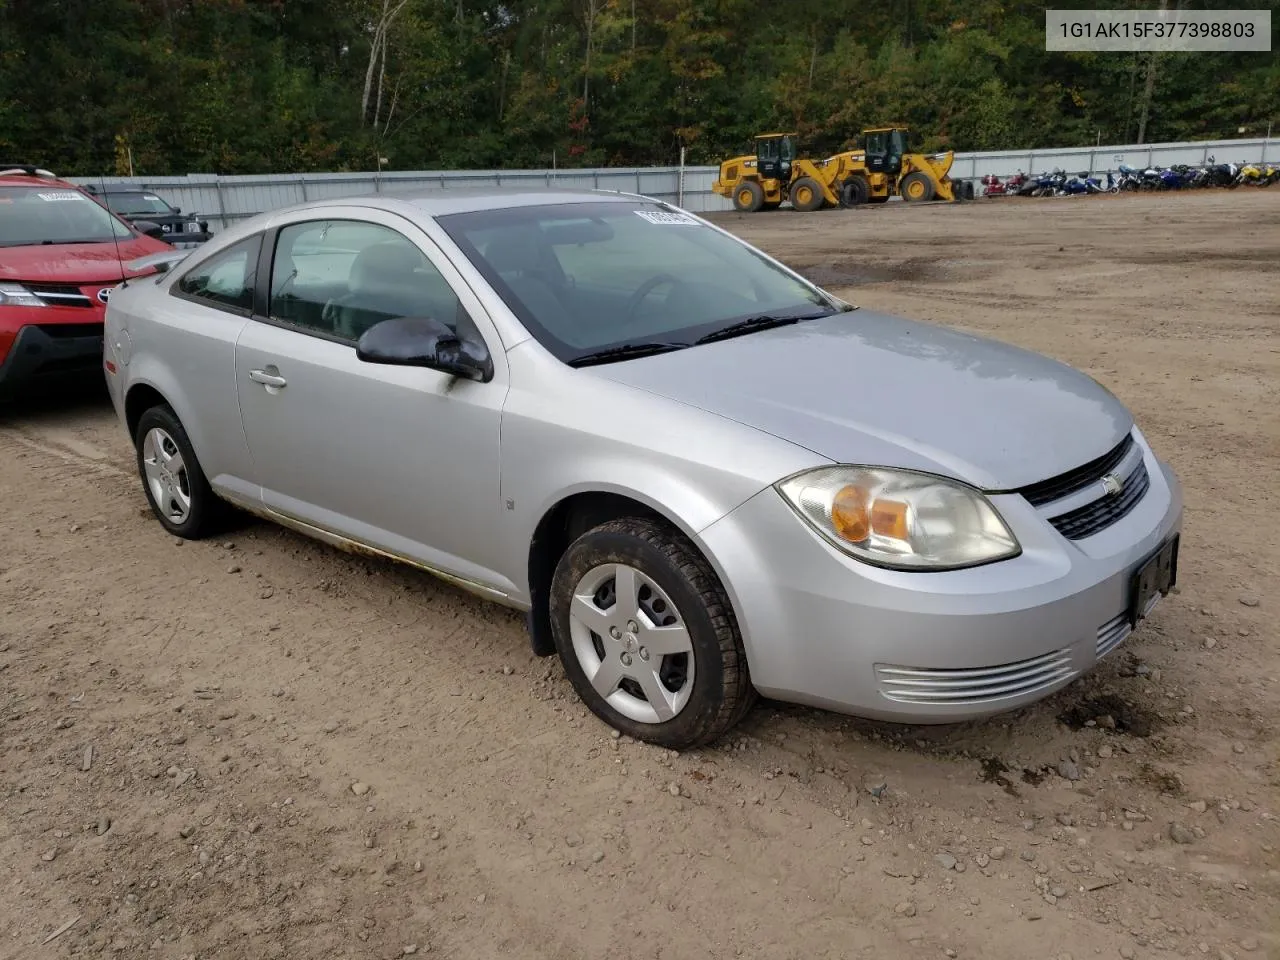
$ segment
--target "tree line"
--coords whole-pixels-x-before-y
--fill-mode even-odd
[[[297,172],[375,169],[445,169],[670,164],[685,147],[690,164],[712,162],[745,149],[754,133],[779,128],[799,131],[804,147],[818,155],[851,145],[863,126],[904,122],[916,132],[923,149],[1012,149],[1261,135],[1280,114],[1280,59],[1273,53],[1046,53],[1043,5],[1007,0],[547,0],[0,0],[0,161],[33,162],[67,175]],[[1057,6],[1107,6],[1092,0]]]

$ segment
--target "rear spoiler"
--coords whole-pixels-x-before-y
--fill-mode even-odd
[[[131,272],[143,273],[153,269],[155,273],[166,273],[176,264],[187,257],[191,251],[175,249],[150,255],[131,261],[126,265]]]

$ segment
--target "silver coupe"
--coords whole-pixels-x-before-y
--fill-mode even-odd
[[[198,250],[151,257],[157,273],[117,288],[107,310],[104,360],[113,403],[135,447],[145,494],[163,527],[181,538],[211,534],[233,505],[344,548],[401,560],[527,613],[534,652],[557,655],[582,700],[607,724],[635,737],[678,748],[714,740],[743,718],[757,694],[904,723],[960,721],[1021,707],[1063,687],[1115,649],[1175,582],[1182,511],[1181,489],[1117,399],[1086,374],[1015,347],[850,306],[708,221],[651,198],[594,192],[453,192],[332,200],[261,214],[219,234]]]

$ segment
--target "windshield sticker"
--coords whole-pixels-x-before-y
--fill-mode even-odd
[[[698,225],[698,220],[686,214],[680,213],[654,211],[644,211],[636,210],[636,214],[647,221],[657,225]]]
[[[41,192],[37,194],[43,201],[62,201],[67,200],[88,199],[84,195],[76,191],[61,191],[59,192]]]

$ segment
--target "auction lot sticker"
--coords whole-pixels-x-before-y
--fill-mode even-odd
[[[1132,52],[1137,51],[1164,52],[1212,52],[1239,51],[1270,52],[1271,48],[1271,10],[1046,10],[1046,51]]]
[[[688,215],[674,212],[637,210],[635,214],[651,223],[661,225],[697,225],[699,221]]]

